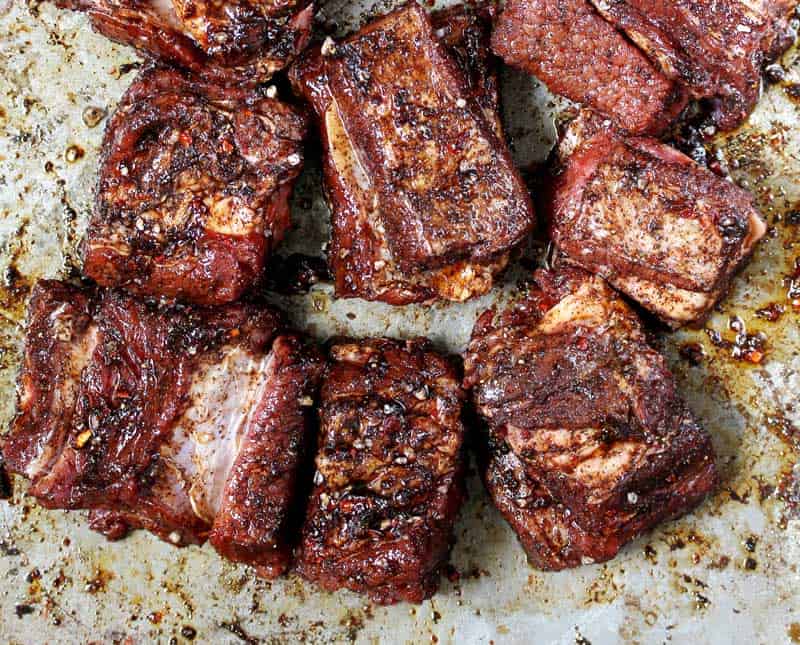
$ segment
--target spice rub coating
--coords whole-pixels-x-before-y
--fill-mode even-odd
[[[310,102],[317,116],[323,144],[325,189],[332,213],[332,236],[329,257],[338,295],[402,304],[439,299],[462,301],[490,290],[494,276],[506,266],[509,254],[533,227],[534,217],[528,193],[511,161],[499,124],[495,74],[486,46],[487,28],[484,17],[459,6],[430,16],[412,3],[376,20],[345,40],[310,51],[290,72],[294,88]]]
[[[331,362],[322,387],[316,472],[298,557],[299,574],[328,590],[347,588],[367,595],[382,605],[399,601],[420,602],[434,593],[451,547],[453,524],[464,496],[462,407],[464,396],[457,371],[450,361],[432,351],[428,342],[420,339],[403,342],[380,338],[359,341],[343,340],[335,342],[330,349]]]
[[[256,91],[238,88],[223,88],[192,81],[177,71],[159,67],[147,67],[127,90],[106,128],[94,207],[83,249],[84,273],[104,286],[122,286],[136,293],[177,298],[200,304],[218,304],[236,300],[259,276],[267,258],[282,239],[290,224],[289,201],[293,184],[302,167],[302,143],[305,133],[305,119],[290,106]]]
[[[685,155],[653,138],[623,136],[584,111],[569,127],[560,143],[554,181],[545,200],[552,240],[569,261],[599,275],[673,327],[702,320],[725,294],[737,270],[746,263],[767,229],[750,193],[704,168]]]
[[[690,511],[714,488],[717,480],[712,442],[677,393],[675,382],[662,356],[649,345],[634,312],[601,280],[572,267],[554,271],[539,271],[528,295],[512,308],[499,314],[490,309],[477,321],[465,358],[465,388],[471,388],[472,400],[485,431],[486,447],[481,459],[487,488],[495,503],[518,534],[534,565],[544,569],[559,569],[612,558],[624,544],[655,525]]]
[[[31,480],[29,491],[45,508],[92,509],[91,525],[112,538],[120,538],[132,528],[144,528],[175,544],[203,543],[207,537],[225,557],[255,565],[263,575],[274,576],[286,569],[291,555],[290,514],[297,501],[297,471],[304,454],[313,399],[322,369],[321,357],[296,334],[284,331],[283,319],[275,310],[238,304],[215,308],[160,304],[138,300],[121,291],[86,289],[55,281],[41,281],[33,288],[16,417],[0,446],[9,469]]]

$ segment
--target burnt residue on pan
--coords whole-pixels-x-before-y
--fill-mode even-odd
[[[268,582],[257,578],[245,567],[225,562],[208,547],[176,550],[141,532],[114,544],[89,531],[84,514],[44,511],[27,498],[21,481],[0,508],[0,640],[11,642],[340,642],[390,640],[425,642],[512,640],[533,632],[542,639],[595,644],[615,640],[672,642],[734,641],[800,642],[800,623],[785,610],[796,597],[796,571],[800,561],[800,469],[796,466],[800,441],[800,271],[800,91],[800,52],[788,51],[748,124],[704,147],[704,158],[754,193],[771,230],[728,298],[701,328],[658,334],[688,402],[713,436],[723,480],[719,491],[695,514],[659,529],[628,546],[614,561],[557,575],[528,569],[522,551],[472,475],[468,483],[470,498],[457,525],[453,564],[438,596],[418,607],[376,608],[350,593],[325,594],[294,577]],[[90,212],[98,150],[106,118],[131,80],[136,55],[93,34],[83,16],[59,11],[47,3],[0,3],[0,287],[0,423],[11,419],[26,296],[36,278],[74,276],[78,246]],[[505,288],[466,305],[397,308],[333,299],[329,283],[303,260],[284,293],[269,298],[287,307],[293,320],[320,339],[336,334],[429,335],[439,349],[462,350],[477,314],[492,303],[513,298],[520,268],[507,275]],[[552,144],[556,114],[563,106],[534,81],[508,72],[502,89],[516,161],[526,166],[542,160]],[[308,167],[299,182],[293,205],[295,226],[280,254],[323,255],[328,216],[319,186],[319,163],[311,149]],[[321,19],[342,33],[393,4],[334,0],[323,6]]]

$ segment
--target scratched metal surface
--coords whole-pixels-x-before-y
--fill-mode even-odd
[[[270,583],[255,578],[246,568],[225,563],[209,547],[175,550],[143,532],[113,544],[88,530],[83,513],[40,510],[18,482],[13,500],[0,503],[0,641],[12,643],[73,642],[267,642],[469,642],[606,643],[621,642],[765,643],[800,642],[800,471],[792,472],[800,445],[800,331],[800,273],[797,268],[800,235],[800,60],[794,51],[786,56],[787,77],[769,88],[747,126],[717,143],[719,161],[754,192],[773,229],[728,299],[703,329],[662,336],[688,401],[714,436],[724,476],[724,486],[698,512],[634,542],[612,563],[549,575],[529,568],[513,536],[472,478],[470,499],[458,524],[453,574],[434,599],[420,606],[373,607],[351,593],[322,594],[294,577]],[[22,335],[24,301],[33,279],[66,275],[76,267],[76,245],[85,229],[105,113],[111,110],[135,73],[126,68],[137,56],[92,33],[82,17],[33,2],[0,0],[0,307],[0,421],[5,426],[13,411],[13,391]],[[306,296],[279,299],[298,324],[321,339],[333,333],[408,335],[425,334],[452,352],[462,349],[477,313],[514,290],[513,272],[504,289],[464,306],[393,308],[354,301],[334,301],[323,284]],[[540,86],[513,74],[504,78],[504,104],[519,163],[542,160],[552,142],[557,104]],[[298,226],[285,248],[317,253],[327,236],[325,207],[320,203],[318,164],[311,163],[299,188],[294,210]],[[389,7],[330,0],[322,16],[345,31],[367,12]],[[755,366],[736,357],[755,350],[764,356]],[[739,317],[739,343],[730,319]]]

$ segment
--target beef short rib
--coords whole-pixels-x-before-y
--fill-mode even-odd
[[[137,48],[145,55],[168,64],[181,67],[193,75],[218,85],[258,84],[264,82],[275,72],[285,67],[306,45],[310,40],[315,6],[308,0],[239,0],[220,2],[213,0],[54,0],[59,7],[86,12],[95,30],[113,40]]]
[[[30,305],[24,359],[19,384],[18,413],[1,447],[9,469],[31,480],[29,492],[48,508],[92,509],[92,526],[116,539],[132,528],[145,528],[176,544],[200,543],[210,536],[211,543],[226,557],[255,565],[263,575],[276,576],[289,565],[291,541],[288,532],[296,496],[298,467],[306,445],[307,423],[322,367],[321,357],[296,334],[283,332],[282,318],[276,311],[238,304],[215,308],[163,305],[141,301],[123,292],[82,289],[61,282],[41,281],[34,289]]]
[[[385,604],[400,601],[420,602],[434,593],[451,545],[453,524],[464,495],[462,442],[464,434],[461,419],[463,397],[458,374],[450,362],[432,351],[425,340],[402,342],[380,338],[360,341],[341,340],[330,349],[331,362],[322,390],[316,475],[298,557],[299,574],[330,591],[343,587],[369,595],[375,602]]]
[[[560,144],[556,178],[547,202],[552,240],[571,262],[600,275],[673,327],[702,319],[725,293],[737,269],[748,259],[767,228],[749,193],[702,167],[678,151],[653,139],[622,136],[584,112],[569,126]]]
[[[493,51],[508,64],[537,76],[553,92],[590,107],[630,133],[657,133],[670,124],[686,105],[686,94],[679,86],[665,77],[636,46],[603,19],[586,0],[508,0],[496,24],[491,43]]]
[[[318,116],[324,151],[324,181],[332,215],[332,238],[329,257],[338,295],[402,304],[439,298],[460,301],[489,291],[494,275],[507,265],[509,252],[523,240],[535,222],[529,196],[512,162],[498,125],[496,83],[485,46],[486,28],[482,18],[459,7],[434,16],[433,22],[419,6],[411,3],[370,23],[357,33],[337,43],[328,42],[305,56],[290,72],[295,89],[309,100]]]
[[[753,2],[742,0],[674,0],[670,2],[659,0],[590,0],[609,21],[627,34],[670,77],[685,85],[693,97],[711,102],[715,120],[722,130],[731,130],[747,117],[757,102],[760,91],[762,66],[780,54],[791,44],[793,38],[785,17],[792,3],[781,0],[760,0]]]
[[[572,267],[558,272],[540,271],[530,292],[516,305],[500,314],[490,309],[477,321],[465,358],[465,387],[472,388],[472,399],[487,436],[486,448],[481,458],[487,488],[497,506],[518,534],[533,564],[543,569],[561,569],[585,562],[609,560],[627,542],[662,521],[682,515],[696,506],[716,485],[714,453],[708,434],[701,428],[679,396],[663,357],[649,346],[634,312],[601,280]]]
[[[289,199],[294,181],[301,168],[305,119],[287,105],[247,89],[216,87],[189,80],[175,70],[148,67],[129,88],[107,126],[94,208],[83,249],[85,274],[105,286],[122,286],[139,294],[173,297],[200,304],[218,304],[236,300],[260,275],[266,259],[289,227]]]

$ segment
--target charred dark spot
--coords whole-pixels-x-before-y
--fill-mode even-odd
[[[766,79],[769,83],[776,84],[786,79],[786,69],[778,63],[774,63],[767,66],[764,71]]]
[[[133,62],[125,63],[118,67],[118,72],[119,76],[123,76],[132,71],[140,69],[143,63],[136,61]]]
[[[233,622],[221,622],[220,627],[228,631],[235,636],[248,645],[257,645],[261,642],[259,640],[249,635],[241,626],[237,620]]]
[[[27,615],[34,613],[35,609],[34,607],[28,604],[17,604],[15,607],[15,613],[18,618],[22,618]]]
[[[794,100],[800,99],[800,84],[791,84],[784,87],[785,91],[788,96]]]
[[[290,295],[307,293],[314,284],[331,281],[331,275],[326,262],[323,258],[309,256],[301,254],[293,254],[287,257],[274,256],[267,271],[267,289],[283,294]]]
[[[778,303],[771,303],[768,305],[755,311],[758,317],[771,322],[777,322],[785,312],[785,309],[783,305]]]
[[[695,602],[695,606],[699,609],[706,609],[711,603],[710,599],[699,592],[695,592],[694,595]]]
[[[705,352],[703,346],[699,343],[688,343],[681,345],[679,353],[682,358],[694,366],[700,365],[705,357]]]
[[[0,500],[10,499],[13,494],[13,487],[9,476],[5,468],[3,460],[2,453],[0,453]]]

